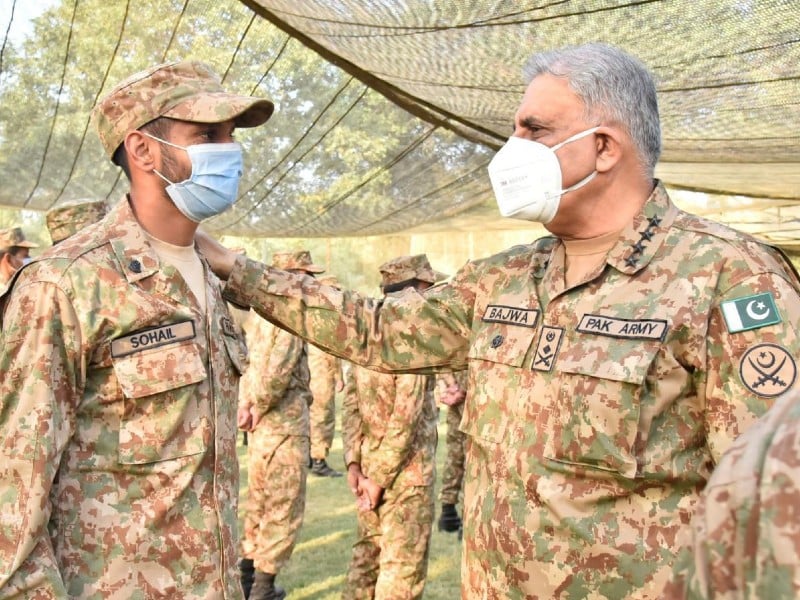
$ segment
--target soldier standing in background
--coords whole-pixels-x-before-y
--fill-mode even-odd
[[[349,485],[357,499],[358,533],[342,595],[347,600],[401,598],[409,600],[420,597],[424,589],[434,508],[433,491],[435,475],[435,456],[437,437],[435,404],[430,388],[433,376],[385,374],[353,366],[348,380],[343,409],[343,436]],[[426,255],[398,257],[380,266],[383,294],[395,294],[407,288],[426,289],[442,278],[431,268]]]
[[[26,240],[22,229],[18,227],[8,229],[0,230],[0,296],[4,293],[13,275],[23,266],[28,262],[30,248],[38,248],[38,245]]]
[[[45,251],[22,270],[5,299],[0,368],[0,598],[123,598],[192,600],[243,597],[236,566],[239,542],[237,518],[239,471],[235,440],[239,375],[247,358],[241,332],[233,325],[218,281],[197,253],[193,240],[199,222],[226,210],[235,202],[243,163],[241,147],[231,139],[234,128],[260,126],[272,115],[273,105],[268,100],[226,93],[217,75],[202,63],[184,61],[159,65],[128,78],[98,102],[92,115],[105,153],[130,179],[130,192],[100,221]],[[203,160],[202,173],[195,173],[197,160]]]
[[[108,205],[105,200],[82,199],[60,203],[46,212],[46,224],[53,245],[57,244],[89,226],[101,220],[108,213]]]
[[[275,585],[275,578],[291,557],[302,524],[305,508],[307,465],[309,450],[309,405],[313,402],[310,390],[307,345],[303,340],[271,324],[254,313],[244,326],[250,353],[250,364],[242,379],[239,407],[239,427],[248,432],[248,494],[244,509],[243,558],[240,565],[245,596],[253,600],[279,600],[285,597],[285,591]],[[321,273],[324,269],[312,263],[309,251],[296,251],[273,254],[273,264],[289,271],[311,275]]]
[[[310,472],[314,475],[322,477],[340,477],[343,475],[329,466],[326,460],[334,438],[336,410],[335,395],[343,389],[342,361],[337,357],[327,353],[313,346],[309,346],[308,358],[311,377],[310,387],[313,399],[309,414],[310,426]],[[332,274],[318,279],[321,283],[340,289],[339,281]]]
[[[438,376],[437,382],[439,402],[446,407],[446,448],[445,461],[441,479],[442,483],[439,496],[441,507],[441,513],[437,524],[439,531],[460,532],[463,523],[457,510],[463,486],[466,436],[460,429],[466,392],[467,371],[460,371],[455,373],[448,373]]]
[[[616,47],[594,43],[534,54],[525,69],[529,82],[514,118],[514,133],[488,165],[502,215],[544,223],[551,235],[466,264],[450,281],[420,293],[412,291],[378,301],[349,291],[334,291],[316,282],[237,257],[209,239],[202,240],[219,275],[227,279],[226,298],[254,308],[274,322],[353,363],[388,372],[442,372],[469,369],[462,429],[468,437],[464,493],[462,597],[660,598],[670,577],[676,555],[690,543],[689,522],[715,465],[734,440],[796,382],[800,339],[800,282],[781,252],[745,234],[679,210],[653,172],[662,148],[656,89],[652,76],[640,62]]]

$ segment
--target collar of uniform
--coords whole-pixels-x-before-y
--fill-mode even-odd
[[[107,222],[110,242],[128,282],[135,282],[150,276],[159,270],[159,261],[155,252],[147,241],[145,235],[130,206],[128,196],[111,209]]]
[[[608,263],[621,272],[631,275],[645,268],[663,243],[670,228],[678,212],[677,208],[671,201],[662,183],[657,180],[655,189],[643,206],[641,211],[623,231],[618,241],[608,255]]]

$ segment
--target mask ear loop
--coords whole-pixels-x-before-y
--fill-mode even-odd
[[[555,145],[550,149],[554,152],[564,145],[587,136],[597,131],[601,126],[596,126],[589,129],[578,133]],[[562,196],[565,194],[580,188],[587,184],[596,177],[598,171],[594,171],[586,177],[565,189],[561,190],[558,196]]]
[[[166,145],[186,151],[188,150],[185,147],[172,143],[150,134],[145,131],[141,131],[142,134],[150,138]],[[175,185],[175,183],[171,181],[167,178],[160,172],[154,168],[153,172],[169,185]]]

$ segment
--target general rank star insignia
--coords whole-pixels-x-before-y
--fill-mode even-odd
[[[649,219],[649,227],[653,228],[659,226],[662,220],[663,219],[657,216],[654,216]]]

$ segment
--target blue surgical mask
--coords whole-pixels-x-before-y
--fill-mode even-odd
[[[189,219],[198,223],[208,218],[221,214],[232,206],[238,197],[238,185],[243,172],[242,146],[238,143],[212,143],[192,145],[184,147],[145,133],[149,137],[163,143],[186,151],[191,161],[192,169],[190,178],[179,183],[172,182],[155,169],[156,174],[169,184],[166,188],[167,193],[177,208]]]

